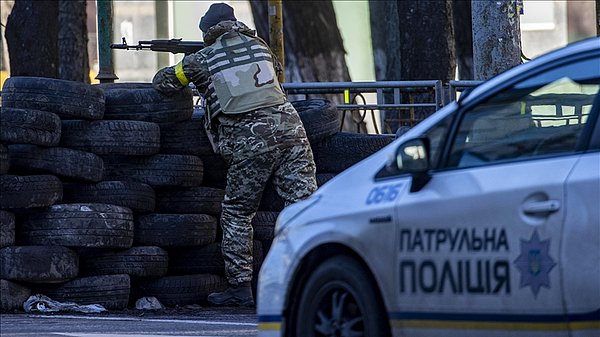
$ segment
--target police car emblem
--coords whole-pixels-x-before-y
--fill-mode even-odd
[[[530,286],[535,298],[542,286],[551,288],[549,274],[556,264],[555,260],[549,255],[550,239],[540,241],[537,231],[534,231],[529,241],[521,239],[520,249],[521,253],[514,262],[515,265],[521,274],[520,287]]]

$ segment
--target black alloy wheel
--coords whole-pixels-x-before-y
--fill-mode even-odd
[[[297,336],[332,337],[389,336],[390,331],[387,316],[371,279],[363,267],[352,258],[344,256],[336,256],[327,260],[316,268],[315,272],[311,275],[302,291],[294,324]]]

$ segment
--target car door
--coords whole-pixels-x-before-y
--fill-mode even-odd
[[[395,334],[405,336],[480,336],[484,333],[490,336],[568,336],[563,295],[561,241],[566,215],[565,181],[581,157],[583,143],[588,134],[591,106],[598,89],[598,59],[590,57],[560,61],[540,72],[534,70],[519,81],[493,94],[459,110],[441,159],[427,184],[422,188],[402,198],[397,205],[398,231],[396,286],[397,310],[391,313]]]
[[[595,111],[596,131],[590,142],[589,148],[577,163],[568,178],[566,188],[567,208],[564,230],[562,237],[563,241],[560,260],[565,262],[561,270],[565,293],[565,304],[569,322],[569,328],[573,337],[591,336],[600,336],[600,115],[600,95],[596,99]]]

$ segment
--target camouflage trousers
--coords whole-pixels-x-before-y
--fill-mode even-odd
[[[252,281],[252,261],[253,231],[251,222],[259,206],[265,186],[270,178],[274,184],[277,192],[288,204],[307,198],[317,189],[315,174],[316,169],[311,148],[308,141],[304,127],[297,112],[290,103],[283,104],[259,109],[242,114],[228,115],[223,114],[219,118],[219,151],[229,165],[225,197],[222,204],[221,225],[223,230],[222,251],[225,263],[226,276],[230,284]]]
[[[317,188],[315,174],[316,170],[311,149],[308,143],[304,142],[287,147],[276,148],[261,154],[235,161],[235,153],[228,172],[226,192],[222,207],[221,224],[223,231],[222,250],[228,282],[233,285],[251,281],[253,269],[253,231],[251,222],[258,208],[267,181],[271,178],[279,195],[284,199],[287,205],[304,199],[311,195]],[[244,155],[237,153],[240,157]]]

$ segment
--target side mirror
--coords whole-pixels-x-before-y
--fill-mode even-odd
[[[423,188],[428,183],[431,178],[429,174],[430,167],[429,154],[429,140],[426,138],[415,138],[402,143],[396,151],[396,165],[399,171],[410,173],[413,179],[412,182],[410,192],[416,192]]]

